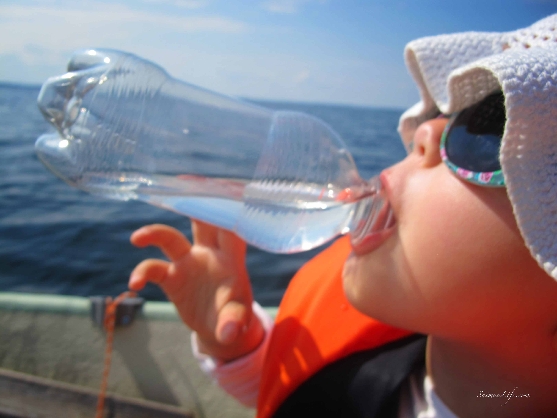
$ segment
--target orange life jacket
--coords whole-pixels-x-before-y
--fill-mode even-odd
[[[262,372],[258,404],[257,418],[271,417],[279,406],[299,385],[326,365],[358,351],[370,349],[411,334],[412,333],[381,323],[362,314],[353,308],[345,297],[342,285],[342,272],[344,263],[350,252],[349,237],[343,237],[303,266],[294,277],[288,287],[279,308]]]

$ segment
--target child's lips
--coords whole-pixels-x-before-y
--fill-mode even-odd
[[[386,227],[386,228],[378,232],[371,233],[367,235],[356,243],[351,241],[352,250],[356,255],[360,256],[373,251],[380,246],[390,237],[395,230],[396,224],[396,219],[392,215]]]
[[[396,219],[390,204],[390,198],[391,192],[386,173],[384,172],[379,176],[386,196],[387,202],[382,208],[378,214],[378,218],[374,222],[376,225],[383,226],[377,231],[369,233],[362,238],[356,240],[352,239],[351,244],[353,252],[357,255],[362,255],[373,251],[380,246],[391,236],[395,229],[396,225]]]

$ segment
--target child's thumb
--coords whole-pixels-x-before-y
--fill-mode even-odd
[[[247,323],[247,319],[248,313],[245,305],[237,301],[230,301],[225,304],[219,313],[215,333],[215,337],[220,344],[227,345],[234,343],[239,336],[243,331]]]

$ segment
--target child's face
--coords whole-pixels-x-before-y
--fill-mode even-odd
[[[364,254],[352,255],[346,263],[344,271],[344,285],[346,294],[355,307],[372,317],[400,327],[424,333],[451,336],[473,333],[492,333],[493,323],[488,318],[499,318],[503,321],[518,320],[519,312],[535,302],[545,286],[555,285],[539,267],[528,251],[518,230],[505,189],[476,186],[458,178],[442,163],[439,153],[439,142],[447,119],[435,119],[422,124],[415,134],[413,151],[401,162],[384,171],[382,176],[397,222],[392,231],[377,248]]]

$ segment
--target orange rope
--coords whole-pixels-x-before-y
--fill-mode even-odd
[[[136,297],[136,292],[126,291],[113,300],[110,296],[106,298],[106,304],[104,318],[104,327],[106,331],[106,343],[103,375],[96,410],[96,418],[103,418],[104,405],[111,363],[113,341],[117,307],[123,300],[129,297]]]

